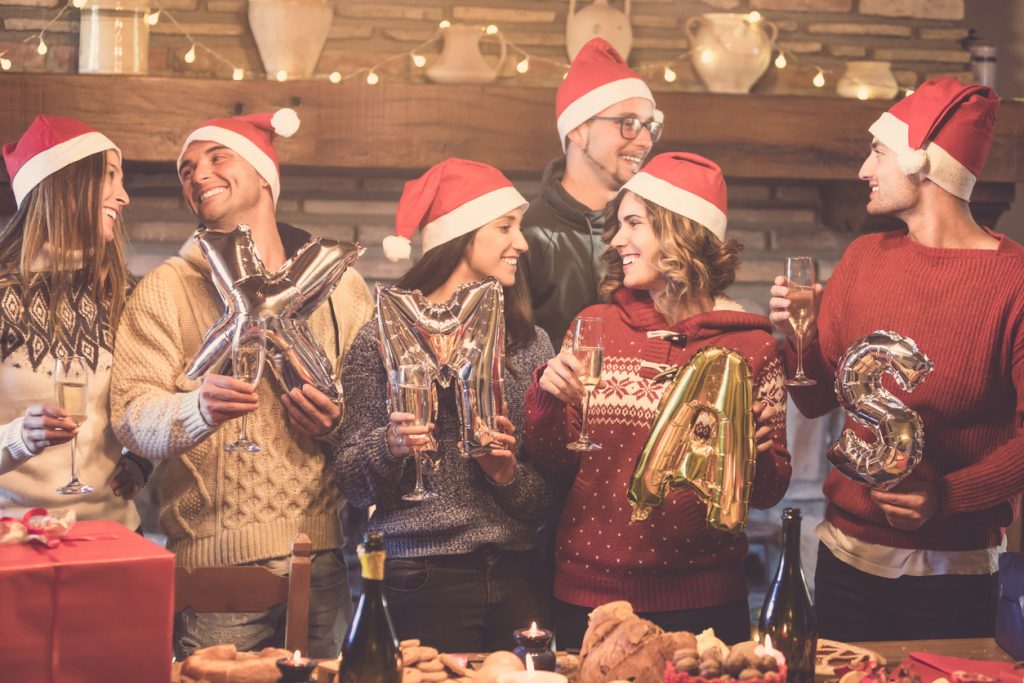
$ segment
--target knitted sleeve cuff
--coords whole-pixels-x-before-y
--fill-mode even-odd
[[[17,461],[22,461],[37,455],[31,451],[23,440],[21,427],[24,417],[18,417],[10,423],[7,428],[7,432],[0,447],[4,450],[4,454]]]
[[[179,414],[186,438],[191,443],[182,450],[186,450],[203,441],[219,429],[219,425],[211,425],[203,415],[200,406],[200,389],[198,388],[190,392],[178,394],[177,398],[180,403]]]

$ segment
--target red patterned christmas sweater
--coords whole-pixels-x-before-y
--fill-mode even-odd
[[[588,608],[616,599],[629,600],[637,611],[669,611],[715,606],[745,599],[747,590],[741,564],[747,548],[746,537],[707,528],[707,506],[689,489],[671,491],[645,522],[631,523],[627,491],[639,454],[649,434],[661,395],[669,383],[653,381],[656,374],[669,367],[686,365],[697,351],[709,345],[728,347],[742,353],[753,370],[754,398],[776,408],[772,449],[758,455],[750,503],[755,508],[769,508],[779,501],[787,488],[791,472],[785,432],[786,397],[782,363],[766,317],[743,312],[733,301],[720,297],[713,310],[669,325],[646,293],[623,288],[615,293],[610,303],[589,307],[578,315],[604,319],[604,349],[603,383],[591,401],[590,434],[603,449],[580,454],[564,447],[579,436],[580,418],[578,406],[567,406],[538,386],[544,365],[537,371],[526,401],[524,444],[538,470],[551,476],[576,471],[557,534],[555,597]]]

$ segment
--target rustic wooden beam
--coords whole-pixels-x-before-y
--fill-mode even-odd
[[[278,146],[282,164],[318,168],[420,170],[451,155],[489,162],[511,173],[539,174],[549,160],[559,155],[552,89],[510,86],[447,86],[428,84],[382,84],[370,87],[360,82],[336,85],[323,81],[267,82],[144,77],[38,74],[4,74],[0,76],[0,140],[14,140],[38,112],[76,116],[112,136],[132,161],[169,162],[176,159],[180,142],[191,127],[208,118],[289,106],[297,108],[303,121],[299,134]],[[719,162],[728,177],[788,180],[853,179],[869,147],[867,127],[889,103],[863,102],[835,97],[746,96],[691,93],[656,93],[658,105],[666,114],[665,135],[654,151],[689,150],[703,153]],[[988,182],[1024,181],[1024,103],[1006,102],[1000,107],[995,141],[983,179]]]

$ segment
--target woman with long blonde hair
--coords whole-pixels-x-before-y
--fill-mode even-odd
[[[73,118],[39,115],[17,142],[4,145],[3,152],[18,210],[0,230],[0,386],[4,386],[6,400],[0,408],[0,506],[8,516],[29,508],[74,509],[80,519],[113,519],[133,529],[139,526],[139,515],[130,499],[141,487],[151,467],[132,455],[124,456],[109,427],[109,389],[113,335],[127,295],[129,277],[125,263],[121,210],[130,201],[124,189],[120,150],[107,137]],[[87,384],[84,420],[79,425],[55,399],[55,369],[58,359],[82,358]],[[71,441],[75,439],[77,475],[88,490],[70,496],[57,493],[71,478]]]
[[[751,506],[764,509],[778,503],[789,484],[790,464],[785,445],[785,392],[780,358],[766,317],[747,313],[723,293],[735,278],[741,245],[726,238],[726,187],[719,167],[696,154],[660,154],[627,183],[609,207],[610,221],[603,240],[610,245],[604,256],[609,268],[601,289],[608,302],[584,309],[578,317],[600,318],[604,331],[604,370],[590,403],[590,436],[603,447],[581,454],[565,447],[580,434],[581,364],[566,347],[539,372],[527,396],[524,444],[542,473],[574,477],[557,532],[554,592],[556,629],[559,646],[578,646],[587,627],[588,611],[611,600],[629,600],[637,613],[668,630],[700,631],[710,626],[728,643],[748,639],[750,622],[742,563],[747,538],[708,527],[707,506],[689,489],[672,490],[645,521],[633,523],[627,493],[641,450],[648,438],[665,384],[654,379],[663,369],[685,366],[698,351],[712,345],[738,350],[752,370],[755,415],[760,413],[755,476],[750,497]]]

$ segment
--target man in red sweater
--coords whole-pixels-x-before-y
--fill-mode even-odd
[[[992,636],[997,592],[997,554],[1006,546],[1003,531],[1018,513],[1024,477],[1024,247],[976,223],[967,204],[990,147],[998,97],[991,89],[944,78],[928,81],[871,125],[871,151],[858,173],[870,186],[868,214],[895,216],[908,224],[905,230],[861,236],[849,246],[821,296],[817,326],[810,329],[804,366],[818,385],[791,390],[796,405],[809,417],[821,416],[838,406],[833,388],[838,359],[854,341],[876,330],[891,330],[911,339],[934,364],[934,370],[913,393],[902,392],[888,374],[882,384],[922,417],[925,435],[923,458],[910,477],[889,492],[875,491],[832,470],[823,486],[828,502],[825,521],[816,529],[820,543],[815,585],[820,635],[839,640],[865,640]],[[790,337],[787,280],[778,277],[771,291],[771,320]],[[871,442],[873,437],[848,417],[845,427]],[[793,370],[795,355],[792,344],[786,344],[787,368]]]

